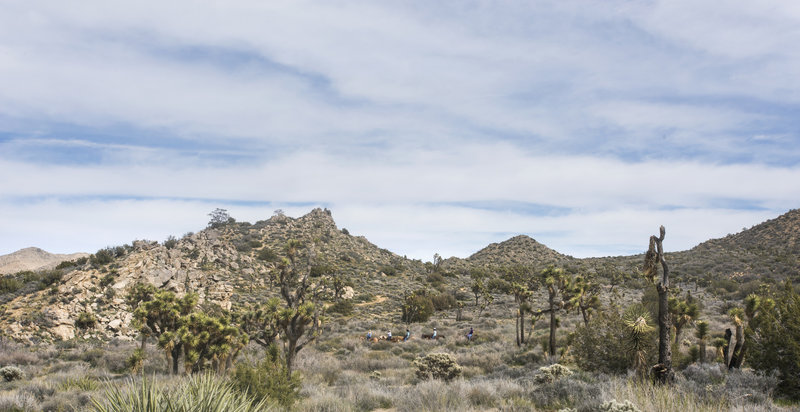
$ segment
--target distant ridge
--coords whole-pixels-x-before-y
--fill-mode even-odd
[[[36,247],[28,247],[9,254],[0,256],[0,274],[6,274],[15,273],[21,271],[35,271],[55,268],[60,263],[64,261],[77,259],[83,257],[90,256],[86,253],[60,254],[53,254]]]

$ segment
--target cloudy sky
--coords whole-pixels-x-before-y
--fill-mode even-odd
[[[277,208],[297,217],[318,206],[330,208],[338,225],[398,254],[429,260],[434,253],[465,257],[490,243],[525,233],[559,251],[579,257],[639,253],[660,224],[667,226],[666,250],[685,250],[704,240],[736,232],[800,206],[800,2],[785,1],[368,1],[141,1],[133,2],[4,0],[0,10],[0,255],[33,245],[54,252],[91,251],[140,239],[159,240],[204,228],[212,208],[226,208],[236,220],[253,222],[269,218]]]

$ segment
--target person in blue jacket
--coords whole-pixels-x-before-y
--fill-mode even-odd
[[[406,329],[406,333],[403,339],[404,342],[408,340],[410,337],[410,333],[409,329]]]

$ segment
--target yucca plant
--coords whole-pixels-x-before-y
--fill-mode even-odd
[[[93,399],[93,404],[95,412],[236,412],[252,412],[278,410],[275,406],[264,401],[257,402],[238,392],[227,382],[210,374],[201,374],[185,378],[180,382],[177,388],[167,390],[164,381],[160,382],[153,378],[130,379],[123,385],[119,386],[109,382],[105,394],[105,400]]]
[[[649,324],[652,322],[648,311],[643,305],[635,305],[628,308],[623,315],[623,320],[628,329],[626,334],[628,350],[633,359],[633,367],[638,377],[643,378],[647,373],[647,348],[650,347],[652,338],[651,333],[655,328]]]

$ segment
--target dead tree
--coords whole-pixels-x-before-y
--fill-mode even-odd
[[[670,339],[671,321],[668,304],[669,292],[669,269],[664,255],[662,243],[665,236],[665,226],[660,226],[658,237],[651,235],[648,250],[645,256],[643,274],[657,289],[659,301],[658,305],[659,311],[658,315],[659,331],[659,355],[658,364],[652,367],[654,380],[661,384],[674,382],[674,373],[672,366]],[[662,277],[657,282],[658,266],[659,262],[662,269]]]

